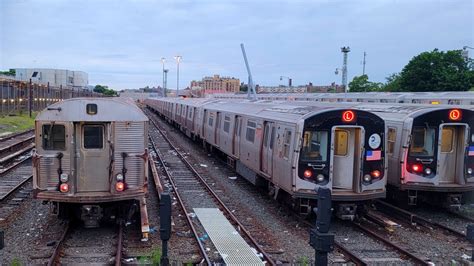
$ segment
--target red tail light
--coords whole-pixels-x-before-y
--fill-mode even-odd
[[[312,176],[312,171],[310,170],[305,170],[304,173],[304,177],[309,178]]]
[[[120,192],[124,190],[125,186],[123,182],[117,182],[115,186],[116,190],[116,191]]]
[[[60,186],[60,192],[65,193],[69,191],[69,187],[67,183],[62,183]]]
[[[422,172],[423,168],[420,164],[413,164],[411,168],[412,168],[413,171],[419,173],[417,172]]]
[[[375,170],[371,172],[372,177],[375,178],[380,178],[381,174],[382,173],[378,170]]]

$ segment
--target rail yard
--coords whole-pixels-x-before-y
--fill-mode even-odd
[[[433,105],[394,103],[347,103],[331,104],[288,100],[243,100],[230,97],[211,99],[151,98],[142,103],[122,99],[78,98],[54,103],[37,115],[35,129],[7,135],[0,138],[0,227],[3,246],[0,252],[3,264],[154,264],[162,263],[164,247],[169,263],[270,265],[314,263],[314,248],[308,242],[318,220],[319,187],[330,188],[333,198],[329,233],[335,236],[328,258],[330,264],[351,265],[437,265],[469,263],[472,247],[469,225],[474,224],[473,184],[470,157],[472,117],[470,107],[462,105]],[[390,137],[396,117],[412,117],[411,123],[403,122],[410,137]],[[165,194],[170,194],[171,228],[169,239],[165,239],[163,208]],[[450,152],[458,154],[447,170],[443,168]],[[393,170],[392,157],[402,163],[402,173]],[[419,138],[417,117],[421,117],[425,133]],[[340,161],[341,166],[333,166],[341,155],[351,158]],[[303,117],[303,121],[291,124],[296,119],[286,117]],[[370,130],[364,119],[372,119]],[[110,107],[117,111],[104,113]],[[419,163],[421,171],[412,168]]]

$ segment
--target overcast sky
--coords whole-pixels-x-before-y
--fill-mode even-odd
[[[191,80],[214,74],[237,77],[246,82],[247,75],[239,44],[244,42],[255,83],[265,85],[276,85],[286,83],[280,80],[280,76],[292,77],[295,85],[311,82],[318,85],[341,82],[341,74],[335,76],[335,69],[342,66],[342,54],[339,47],[350,46],[348,73],[349,80],[362,73],[363,51],[367,52],[366,72],[371,80],[382,81],[392,73],[399,72],[411,58],[421,52],[437,48],[442,50],[461,49],[465,44],[474,47],[474,6],[472,0],[409,0],[365,1],[321,0],[307,1],[297,0],[179,1],[117,1],[83,0],[79,1],[27,0],[0,0],[0,69],[28,67],[61,68],[88,72],[90,84],[104,84],[116,89],[161,85],[162,79],[160,57],[167,57],[166,68],[170,69],[168,87],[176,88],[176,64],[172,56],[179,54],[183,57],[180,67],[180,88],[187,86]]]

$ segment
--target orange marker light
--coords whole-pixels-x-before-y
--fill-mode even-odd
[[[64,183],[60,185],[60,191],[63,193],[65,193],[69,191],[69,188],[67,183]]]
[[[117,182],[115,186],[116,190],[119,192],[123,191],[125,186],[124,187],[124,183],[122,182]]]
[[[309,178],[312,176],[312,172],[309,170],[305,170],[304,173],[304,177]]]
[[[342,120],[345,122],[350,122],[354,120],[355,118],[355,113],[353,111],[349,110],[348,111],[344,111],[342,114]]]
[[[381,176],[381,172],[379,170],[375,170],[371,172],[372,177],[375,178],[379,178]]]
[[[462,116],[462,114],[461,110],[457,109],[452,109],[449,113],[449,119],[455,121],[460,120]]]

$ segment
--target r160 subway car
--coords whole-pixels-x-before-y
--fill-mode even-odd
[[[359,107],[360,109],[373,112],[384,119],[388,129],[387,135],[388,180],[389,188],[394,188],[395,192],[401,191],[409,197],[404,199],[407,204],[414,205],[420,197],[431,202],[441,201],[450,206],[459,206],[462,202],[463,192],[474,191],[474,135],[471,129],[474,125],[474,112],[470,110],[448,106],[418,105],[367,105]],[[401,200],[400,193],[394,193],[393,196]]]
[[[317,104],[313,106],[297,106],[282,102],[239,102],[231,100],[215,100],[196,104],[196,100],[160,98],[162,99],[149,99],[145,102],[151,109],[179,125],[180,129],[201,140],[207,145],[222,152],[240,175],[256,185],[264,184],[275,194],[292,200],[303,213],[309,213],[316,197],[316,191],[320,186],[330,188],[332,192],[333,200],[339,202],[338,215],[344,218],[353,218],[358,204],[366,200],[385,197],[386,174],[384,138],[385,126],[384,121],[378,116],[366,111],[351,108],[355,104]]]

